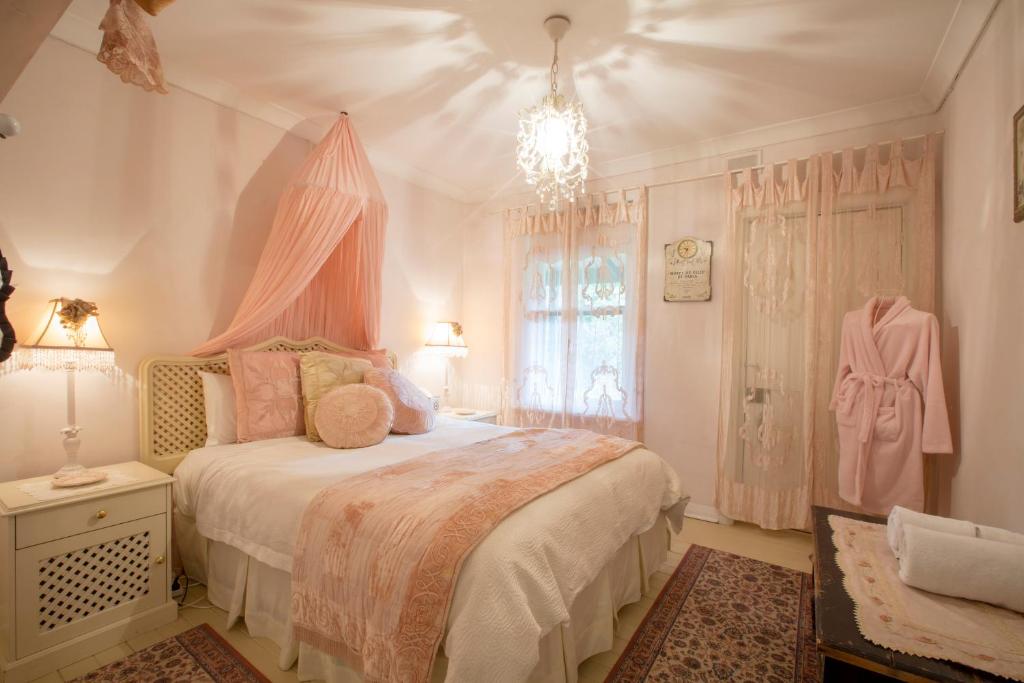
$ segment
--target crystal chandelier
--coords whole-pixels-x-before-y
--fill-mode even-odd
[[[580,102],[568,100],[558,92],[558,44],[569,28],[570,22],[566,16],[556,15],[545,20],[544,27],[554,43],[554,56],[550,72],[550,91],[537,106],[522,109],[519,115],[519,130],[517,138],[517,162],[529,185],[535,186],[542,202],[547,202],[549,209],[554,210],[562,199],[575,201],[576,196],[584,191],[588,163],[587,122]]]

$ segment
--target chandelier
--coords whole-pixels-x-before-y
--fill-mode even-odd
[[[528,184],[535,187],[542,202],[547,202],[549,209],[555,210],[561,200],[575,201],[576,196],[584,191],[588,163],[587,122],[580,102],[568,100],[558,92],[558,44],[570,26],[570,20],[565,16],[553,15],[544,22],[544,27],[554,43],[554,56],[550,71],[550,91],[537,105],[522,109],[519,114],[519,130],[517,138],[517,163]]]

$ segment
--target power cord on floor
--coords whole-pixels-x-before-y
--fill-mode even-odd
[[[191,583],[191,579],[183,571],[176,579],[183,587],[181,599],[178,602],[179,609],[189,608],[200,609],[211,609],[215,606],[211,604],[205,605],[199,605],[204,601],[210,602],[205,596],[197,599],[190,603],[185,603]]]

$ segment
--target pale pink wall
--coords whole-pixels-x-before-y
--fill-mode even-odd
[[[401,370],[434,395],[440,395],[444,380],[444,360],[426,351],[423,346],[431,323],[440,320],[460,320],[462,299],[462,228],[468,206],[438,194],[384,174],[378,175],[389,206],[389,221],[384,266],[384,282],[381,342],[398,353]],[[450,402],[459,403],[458,377],[458,360],[452,366],[452,392]]]
[[[1024,225],[1012,222],[1012,116],[1024,103],[1024,3],[1002,2],[941,112],[946,127],[943,208],[943,280],[945,367],[948,385],[947,398],[958,418],[953,420],[957,457],[945,461],[952,476],[949,513],[981,523],[1002,526],[1024,532],[1024,284]]]
[[[713,508],[718,419],[722,316],[722,274],[728,256],[724,239],[724,180],[717,178],[656,186],[649,190],[648,330],[646,352],[647,356],[645,443],[674,466],[692,497],[691,512],[714,518]],[[467,334],[473,333],[476,345],[463,364],[466,395],[480,396],[482,401],[495,396],[500,383],[503,336],[500,301],[503,294],[501,208],[534,200],[529,194],[498,199],[478,209],[465,230],[463,310]],[[664,274],[663,245],[687,234],[714,241],[711,302],[667,303],[661,299]],[[766,162],[805,157],[817,152],[913,136],[941,129],[941,122],[935,117],[928,116],[773,144],[766,140],[762,149]],[[592,182],[590,189],[609,189],[700,177],[723,169],[724,157],[714,156],[705,159]],[[490,407],[493,403],[478,403],[478,407]]]
[[[177,88],[162,97],[122,84],[88,53],[48,37],[0,108],[20,118],[24,134],[0,143],[0,245],[10,260],[18,289],[8,307],[22,340],[32,332],[48,298],[65,295],[98,301],[105,335],[117,351],[118,378],[82,375],[79,384],[79,422],[84,425],[82,459],[90,465],[137,458],[137,365],[147,355],[184,353],[228,323],[256,265],[282,186],[310,149],[310,143],[267,124]],[[385,272],[383,343],[395,347],[408,364],[422,342],[426,316],[458,316],[460,300],[459,245],[463,205],[384,174],[380,179],[392,209]],[[0,374],[0,480],[56,470],[63,457],[58,431],[64,424],[64,379],[54,372]],[[412,363],[419,383],[439,387],[436,368]]]

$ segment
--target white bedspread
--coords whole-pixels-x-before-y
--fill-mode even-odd
[[[545,495],[510,515],[471,553],[460,574],[449,619],[445,650],[449,661],[447,681],[524,681],[538,660],[537,644],[546,633],[567,618],[573,600],[629,538],[650,528],[664,509],[677,529],[681,521],[683,497],[677,476],[659,456],[640,448]],[[366,449],[337,450],[297,437],[199,449],[191,453],[175,471],[175,504],[182,513],[194,518],[199,532],[209,539],[224,542],[271,566],[290,572],[295,541],[305,507],[320,489],[346,477],[441,449],[480,441],[513,430],[492,425],[439,417],[436,430],[420,436],[390,436],[382,443]]]

